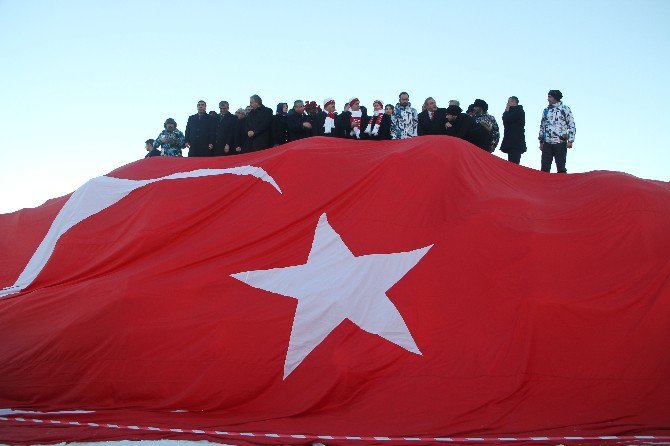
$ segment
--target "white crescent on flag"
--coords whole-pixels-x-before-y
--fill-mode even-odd
[[[221,169],[201,169],[185,172],[179,172],[162,177],[144,180],[137,180],[123,179],[106,176],[101,176],[90,180],[80,187],[72,194],[58,214],[44,238],[14,284],[0,290],[0,298],[22,291],[31,284],[42,270],[51,256],[60,237],[76,224],[94,215],[115,204],[135,190],[144,186],[161,181],[229,174],[244,176],[254,176],[270,184],[281,194],[282,192],[275,180],[262,168],[254,166],[247,165],[243,166]]]

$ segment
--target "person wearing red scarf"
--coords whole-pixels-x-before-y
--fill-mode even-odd
[[[341,120],[345,138],[360,139],[365,136],[363,127],[368,121],[367,111],[365,107],[361,107],[359,99],[355,97],[349,100],[350,110],[343,112],[341,116]]]
[[[326,98],[323,103],[323,111],[320,111],[316,116],[314,120],[315,125],[316,135],[320,136],[335,137],[342,137],[342,127],[340,117],[336,111],[336,106],[335,101],[331,98]]]
[[[374,110],[372,115],[368,120],[365,130],[365,134],[371,139],[376,140],[391,140],[391,116],[385,113],[383,103],[380,99],[373,102],[373,108]]]

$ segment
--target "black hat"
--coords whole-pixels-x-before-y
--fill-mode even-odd
[[[481,108],[485,113],[488,111],[488,105],[484,100],[480,99],[476,99],[474,102],[473,106]]]
[[[560,90],[550,90],[548,93],[548,95],[553,97],[554,98],[558,101],[560,101],[561,100],[563,96]]]
[[[167,128],[168,123],[169,124],[173,124],[175,129],[177,126],[177,125],[176,121],[172,118],[168,118],[164,123],[164,128]]]
[[[474,104],[470,104],[467,109],[466,112],[468,114],[472,113],[474,109],[475,105]]]
[[[458,106],[454,105],[450,105],[446,110],[446,114],[448,115],[457,116],[461,114],[462,113],[462,109]]]

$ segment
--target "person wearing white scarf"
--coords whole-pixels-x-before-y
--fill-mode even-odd
[[[384,112],[383,103],[381,100],[375,100],[373,103],[373,107],[374,109],[373,114],[369,120],[365,130],[365,133],[371,136],[375,137],[378,135],[380,126],[383,116]]]

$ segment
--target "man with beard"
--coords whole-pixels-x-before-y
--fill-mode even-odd
[[[252,109],[248,114],[246,118],[246,126],[248,141],[248,149],[251,151],[257,151],[266,149],[271,146],[271,134],[270,130],[273,114],[271,109],[262,105],[262,99],[257,95],[250,96],[250,106]]]
[[[489,132],[490,142],[488,151],[493,152],[497,146],[500,138],[499,128],[496,120],[492,115],[488,114],[488,105],[483,99],[476,99],[473,105],[474,118],[476,122],[484,127]]]
[[[447,122],[445,126],[447,135],[463,139],[479,147],[488,152],[490,147],[490,137],[488,131],[482,126],[476,123],[475,119],[465,113],[462,113],[462,109],[458,106],[453,105],[446,108],[446,118]]]
[[[394,129],[397,129],[393,135],[393,139],[405,139],[417,136],[418,114],[409,101],[409,95],[406,91],[399,94],[399,101],[395,107],[394,116]]]
[[[424,102],[425,109],[418,116],[418,121],[417,132],[418,136],[427,135],[442,135],[446,134],[446,130],[445,126],[446,122],[446,109],[442,108],[438,108],[436,102],[432,97],[428,97]]]
[[[315,133],[318,136],[339,137],[341,124],[339,122],[339,116],[335,110],[336,106],[335,101],[331,98],[324,99],[324,110],[319,112],[315,117],[313,121],[313,125]]]
[[[164,128],[153,142],[153,147],[156,149],[161,148],[160,156],[169,156],[182,157],[182,149],[185,144],[185,137],[183,133],[176,128],[177,124],[173,118],[167,118],[164,124]]]
[[[305,138],[312,136],[312,124],[309,116],[305,112],[305,106],[302,100],[295,100],[293,110],[288,114],[286,119],[288,131],[288,138],[290,142]]]
[[[360,107],[360,102],[358,98],[352,98],[348,103],[350,107],[347,111],[343,112],[341,116],[341,121],[345,139],[346,138],[355,139],[361,139],[364,135],[362,126],[367,124],[368,119],[366,107]]]
[[[389,114],[385,113],[383,103],[380,99],[373,102],[373,114],[369,119],[366,126],[365,131],[369,138],[375,140],[391,140],[391,118]]]
[[[214,148],[212,152],[213,156],[227,155],[231,153],[231,147],[233,144],[235,130],[235,126],[237,119],[234,115],[229,112],[229,104],[226,100],[219,103],[220,114],[216,115],[216,135]]]
[[[525,113],[517,97],[513,96],[508,99],[505,111],[502,116],[502,120],[504,128],[504,134],[500,150],[508,155],[508,161],[518,164],[520,164],[521,154],[526,151],[525,130]]]
[[[201,100],[197,102],[197,114],[191,115],[188,119],[185,134],[186,145],[189,149],[188,157],[196,157],[211,156],[212,151],[214,146],[216,129],[216,122],[211,115],[206,114],[206,105],[205,101]]]

